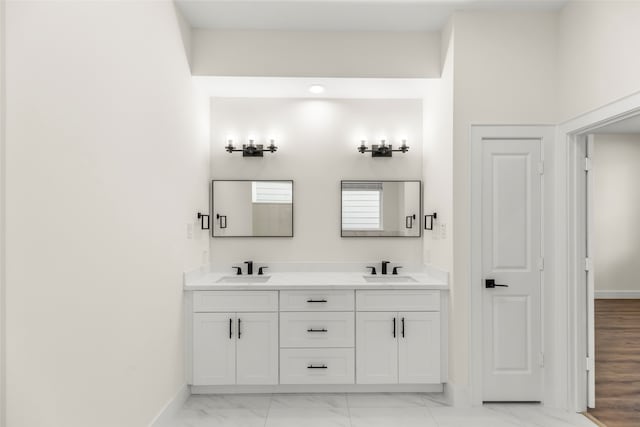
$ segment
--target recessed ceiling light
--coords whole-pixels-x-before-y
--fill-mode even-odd
[[[317,84],[313,84],[315,85],[311,85],[308,90],[310,92],[314,94],[319,94],[324,93],[325,89],[325,87],[321,85]]]

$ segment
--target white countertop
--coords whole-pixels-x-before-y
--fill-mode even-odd
[[[417,282],[408,281],[404,282],[386,282],[372,283],[365,280],[366,273],[358,272],[281,272],[259,276],[239,276],[215,272],[209,272],[185,277],[184,291],[213,290],[269,290],[292,289],[417,289],[448,290],[448,284],[446,278],[441,275],[423,272],[415,273],[407,272],[398,276],[398,278],[409,276]],[[232,277],[236,279],[246,278],[269,277],[268,282],[250,282],[218,283],[217,281],[224,277]],[[383,277],[394,278],[391,274],[384,276],[379,274],[371,277],[379,278]]]

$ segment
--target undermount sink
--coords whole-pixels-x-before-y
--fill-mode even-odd
[[[245,276],[239,275],[241,276],[235,275],[237,276],[225,276],[217,280],[216,283],[266,283],[270,278],[270,276]]]
[[[366,281],[370,283],[416,283],[417,281],[413,277],[407,276],[393,275],[388,276],[362,276]]]

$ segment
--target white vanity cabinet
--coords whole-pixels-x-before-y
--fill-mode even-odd
[[[193,392],[240,392],[369,391],[372,385],[383,391],[441,391],[446,378],[446,306],[446,291],[421,288],[361,288],[339,289],[335,287],[305,289],[302,284],[292,289],[284,289],[273,286],[264,290],[237,289],[194,290],[188,294],[186,311],[187,327],[188,376]]]
[[[354,290],[290,290],[281,290],[280,295],[280,384],[354,384],[355,358],[354,353],[355,335],[354,312]]]
[[[405,291],[367,290],[356,292],[356,376],[358,384],[432,384],[441,382],[441,350],[440,291]]]
[[[232,291],[204,291],[193,293],[192,338],[193,343],[192,356],[192,385],[272,385],[278,383],[278,330],[277,291],[236,292]],[[219,312],[214,310],[231,309],[235,311]]]

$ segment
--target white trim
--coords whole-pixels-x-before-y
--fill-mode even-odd
[[[558,162],[555,186],[557,207],[555,219],[557,232],[555,238],[558,266],[556,280],[558,284],[555,314],[559,340],[558,345],[566,348],[567,358],[561,362],[560,368],[567,372],[566,405],[567,409],[578,412],[586,410],[587,403],[586,364],[587,347],[585,338],[587,333],[586,310],[586,288],[583,281],[583,249],[586,239],[584,223],[584,196],[582,190],[584,183],[582,152],[581,145],[585,140],[584,135],[604,126],[640,114],[640,91],[593,110],[561,124],[558,128],[556,151]]]
[[[341,384],[333,385],[329,384],[307,385],[290,385],[281,384],[277,385],[264,385],[246,386],[238,385],[216,386],[191,386],[191,394],[244,394],[267,393],[377,393],[388,392],[417,393],[434,392],[439,393],[444,391],[444,384],[426,384],[408,385],[398,384],[378,385],[356,384]]]
[[[191,394],[188,386],[185,383],[177,392],[164,406],[155,418],[150,422],[149,427],[171,427],[175,417],[178,412],[183,406],[186,401]]]
[[[468,408],[472,406],[472,398],[471,387],[467,385],[462,386],[452,383],[447,383],[444,387],[444,400],[450,405],[459,408]]]
[[[595,290],[595,299],[640,299],[640,290],[610,290],[606,291],[600,290]]]
[[[555,296],[552,292],[544,292],[544,289],[555,289],[554,282],[555,263],[554,254],[554,192],[555,160],[554,139],[555,127],[550,125],[471,125],[469,138],[471,158],[470,189],[470,228],[471,232],[469,292],[470,298],[469,338],[470,404],[476,406],[482,405],[482,372],[483,366],[482,353],[482,287],[478,284],[482,283],[481,242],[482,221],[481,214],[482,201],[481,197],[482,189],[481,175],[482,171],[482,147],[480,143],[482,139],[491,138],[518,139],[541,139],[541,157],[545,164],[545,172],[542,190],[542,222],[543,226],[542,247],[543,257],[547,260],[542,277],[543,294],[541,302],[543,310],[542,351],[548,354],[543,372],[544,396],[543,403],[548,406],[557,407],[561,404],[554,394],[562,384],[552,372],[560,372],[554,361],[562,356],[554,344],[558,340],[553,323],[553,303]]]

